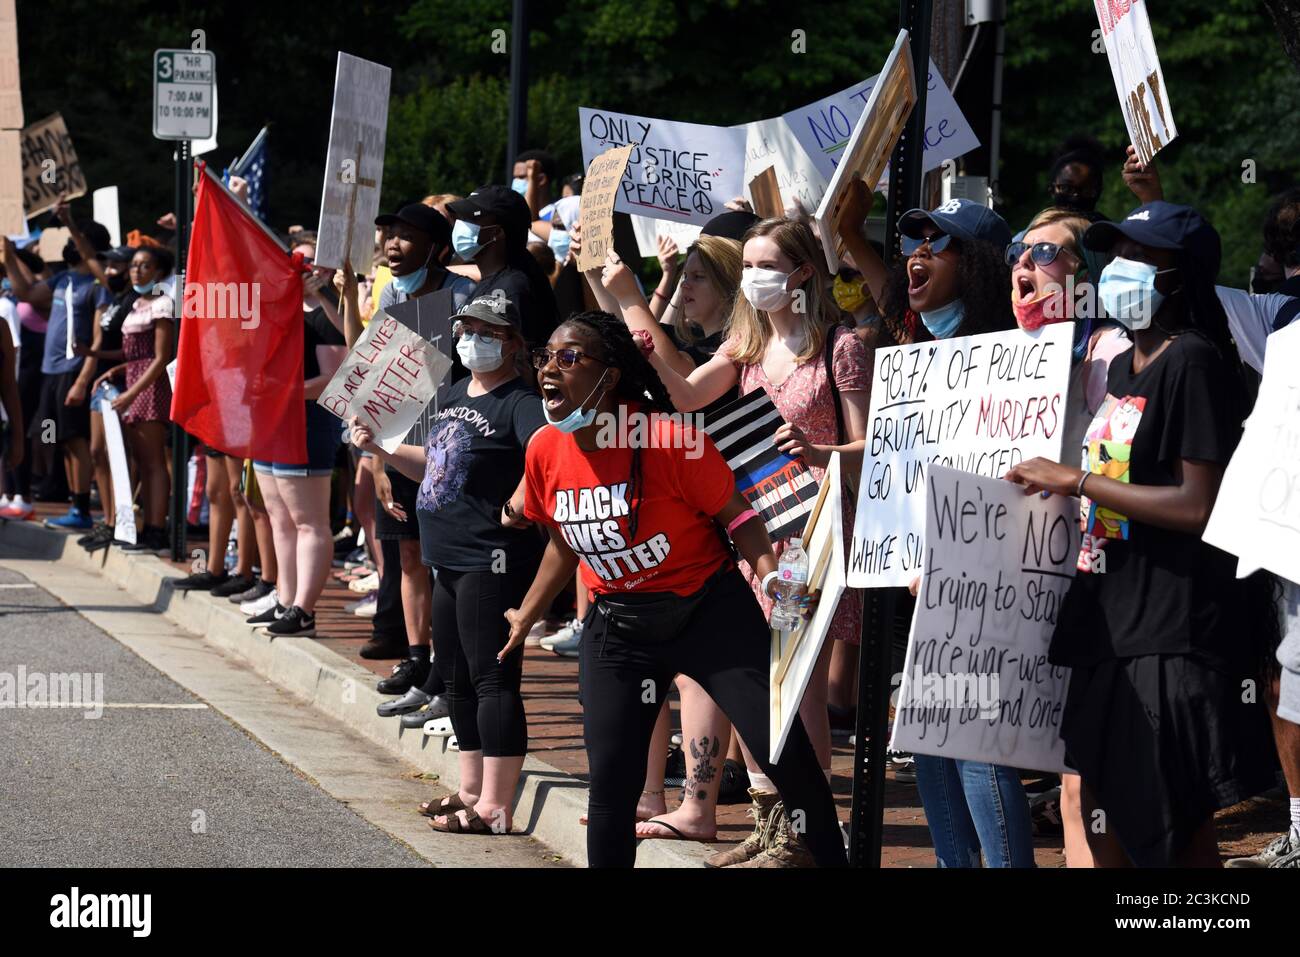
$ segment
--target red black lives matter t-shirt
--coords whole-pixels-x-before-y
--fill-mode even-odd
[[[683,426],[663,418],[655,424],[654,440],[642,448],[642,480],[638,493],[640,504],[636,540],[629,540],[629,517],[636,502],[630,497],[632,450],[628,447],[614,447],[585,452],[579,449],[573,436],[553,428],[544,429],[528,447],[525,466],[527,481],[525,513],[529,519],[555,526],[582,561],[579,574],[584,585],[595,594],[626,591],[694,593],[728,557],[711,518],[725,506],[735,491],[734,475],[709,437],[696,433],[690,436],[691,449],[685,448]]]

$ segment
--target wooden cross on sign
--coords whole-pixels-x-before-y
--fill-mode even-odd
[[[339,176],[340,180],[352,187],[349,199],[345,233],[347,240],[344,252],[344,258],[350,262],[351,256],[351,247],[354,233],[355,219],[355,210],[357,195],[357,188],[362,185],[373,190],[376,186],[376,180],[361,177],[362,141],[356,142],[354,179],[348,184],[345,171],[340,171]],[[370,264],[366,263],[362,265],[368,270]],[[354,272],[357,264],[352,263]]]

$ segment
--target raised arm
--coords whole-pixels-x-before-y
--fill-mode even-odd
[[[47,283],[37,281],[25,262],[18,255],[13,243],[6,235],[0,238],[0,257],[13,287],[16,298],[28,303],[41,312],[48,315],[53,301],[53,292]]]
[[[739,379],[739,374],[733,362],[721,352],[715,355],[706,363],[697,367],[687,376],[680,375],[667,360],[656,351],[649,356],[649,360],[658,373],[676,409],[681,412],[695,411],[715,401],[736,385]]]
[[[865,237],[864,226],[872,205],[873,199],[864,182],[855,179],[846,198],[843,216],[839,224],[839,235],[877,303],[883,303],[888,274],[887,266]]]
[[[601,276],[601,284],[606,292],[616,300],[620,314],[630,330],[646,332],[651,336],[656,353],[662,356],[680,376],[689,376],[696,366],[690,357],[678,349],[662,324],[654,318],[649,307],[639,289],[630,268],[610,249]]]

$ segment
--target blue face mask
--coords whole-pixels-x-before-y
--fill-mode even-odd
[[[132,284],[132,287],[136,293],[143,296],[151,293],[156,285],[153,281],[146,284]]]
[[[517,177],[512,179],[511,187],[514,191],[522,196],[526,195],[528,183],[527,179]]]
[[[12,290],[12,285],[9,279],[6,277],[0,280],[0,290],[7,291]]]
[[[567,258],[571,244],[572,238],[570,232],[552,227],[548,240],[548,245],[553,252],[557,261],[561,263]]]
[[[468,261],[474,259],[484,247],[494,240],[489,240],[489,243],[480,243],[479,238],[482,226],[463,220],[457,220],[453,227],[452,234],[452,244],[455,251],[462,259]]]
[[[1174,269],[1159,270],[1152,264],[1117,257],[1103,269],[1097,285],[1097,294],[1108,316],[1116,320],[1130,330],[1135,331],[1148,328],[1166,296],[1155,287],[1155,277],[1162,272],[1170,272]]]
[[[964,302],[959,298],[945,306],[929,312],[921,311],[921,318],[928,331],[937,339],[946,339],[952,337],[959,327],[964,317]]]
[[[408,296],[413,295],[424,286],[428,275],[428,265],[434,254],[434,250],[431,246],[428,258],[423,266],[411,273],[401,276],[393,275],[391,282],[400,293]]]
[[[591,425],[594,421],[596,414],[595,407],[583,413],[582,405],[591,399],[604,380],[605,372],[602,375],[586,398],[577,407],[561,420],[557,421],[551,418],[550,412],[544,407],[544,414],[548,423],[563,432],[572,433]]]

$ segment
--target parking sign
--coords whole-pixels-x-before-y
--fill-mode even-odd
[[[154,107],[153,134],[155,138],[167,140],[200,140],[214,136],[215,55],[208,51],[161,49],[154,52]]]

